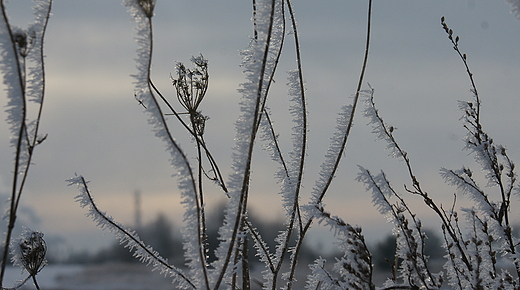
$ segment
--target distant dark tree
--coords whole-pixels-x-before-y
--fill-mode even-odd
[[[373,252],[373,261],[374,265],[377,269],[385,271],[387,270],[391,270],[391,267],[398,261],[395,261],[396,247],[396,239],[395,235],[387,235],[384,239],[375,245]],[[427,239],[425,241],[424,254],[428,256],[430,261],[442,258],[445,252],[442,248],[442,242],[438,234],[432,230],[426,229],[424,231],[426,235]]]
[[[141,235],[144,241],[145,241],[166,258],[172,258],[176,256],[182,256],[182,239],[179,234],[175,234],[173,224],[168,220],[164,213],[159,213],[154,221],[153,221],[144,227],[139,234]]]
[[[381,270],[390,270],[393,264],[395,259],[396,245],[396,237],[393,235],[387,235],[383,240],[377,243],[374,249],[373,254],[373,261],[375,267]]]
[[[91,259],[87,259],[92,263],[118,262],[129,263],[136,263],[138,262],[132,255],[129,251],[120,245],[118,241],[115,241],[107,248],[102,249],[93,255]]]
[[[174,234],[174,226],[167,218],[164,213],[159,213],[155,219],[140,229],[136,230],[139,236],[156,250],[162,254],[164,258],[173,259],[179,256],[182,256],[182,240],[179,234]],[[109,247],[101,250],[90,258],[82,257],[74,257],[80,262],[85,262],[86,260],[95,263],[103,263],[109,261],[113,262],[136,263],[140,262],[135,259],[129,251],[120,245],[119,241],[115,241]]]

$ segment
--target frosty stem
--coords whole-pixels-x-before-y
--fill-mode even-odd
[[[138,248],[136,259],[137,258],[141,258],[144,262],[153,263],[156,268],[158,264],[163,268],[168,270],[177,275],[179,279],[188,284],[191,288],[195,289],[197,288],[187,276],[178,269],[168,263],[154,251],[140,240],[136,235],[130,232],[111,218],[98,208],[91,194],[86,180],[81,176],[69,180],[70,185],[76,184],[80,190],[80,194],[76,198],[83,207],[89,207],[89,215],[97,222],[100,227],[108,229],[118,235],[119,235],[121,243],[127,241],[127,246],[131,249]],[[165,271],[159,268],[161,272]]]
[[[298,160],[296,166],[296,172],[293,198],[292,205],[289,211],[289,222],[287,226],[287,230],[284,243],[279,251],[282,254],[278,258],[278,263],[275,268],[272,289],[276,289],[276,282],[285,256],[288,252],[289,242],[296,223],[298,226],[298,232],[301,233],[303,229],[301,218],[299,201],[301,185],[303,177],[305,160],[306,160],[307,138],[307,115],[306,100],[303,74],[302,61],[298,31],[294,11],[290,0],[285,0],[289,13],[293,30],[294,44],[296,55],[298,88],[299,94],[298,106],[299,112],[294,113],[302,117],[297,130],[297,138],[300,140],[294,140],[298,143],[296,150],[299,150],[295,159]],[[288,288],[290,288],[294,279],[294,272],[291,272],[288,281]],[[286,172],[287,168],[282,159],[282,163]],[[294,255],[293,260],[297,259],[298,255]],[[292,176],[287,175],[287,178],[291,178]],[[282,8],[284,4],[282,0]]]
[[[197,193],[197,187],[195,184],[195,179],[192,172],[191,167],[187,159],[187,158],[173,138],[170,132],[160,108],[150,86],[150,74],[152,57],[153,47],[153,40],[152,17],[147,15],[147,19],[149,27],[149,47],[148,51],[149,53],[147,69],[148,75],[147,81],[148,91],[149,94],[156,107],[159,114],[155,117],[160,117],[163,128],[167,133],[167,142],[174,147],[176,152],[180,155],[183,162],[189,172],[190,177],[190,182],[194,196],[197,215],[197,234],[198,244],[199,262],[203,273],[203,277],[205,288],[209,290],[209,282],[207,270],[205,243],[204,240],[203,215],[203,209],[201,205],[200,197]]]
[[[177,112],[169,101],[159,90],[154,84],[150,79],[150,85],[153,90],[160,98],[171,112],[165,115],[174,115],[181,124],[196,141],[198,146],[202,147],[210,165],[211,169],[214,173],[214,175],[210,176],[204,171],[204,167],[201,168],[205,176],[219,185],[225,193],[228,193],[228,190],[226,186],[219,167],[216,161],[210,151],[204,139],[203,135],[198,135],[196,131],[191,117],[190,116],[191,127],[181,118],[181,114],[190,114],[189,112],[183,113]],[[201,160],[202,156],[198,159]],[[199,164],[202,166],[202,163]]]
[[[0,271],[0,287],[3,286],[3,280],[8,257],[10,241],[16,218],[16,211],[19,199],[18,184],[18,180],[20,165],[20,158],[23,148],[22,148],[24,133],[26,131],[25,124],[26,113],[25,92],[24,80],[22,76],[22,68],[21,68],[16,46],[8,19],[5,10],[4,2],[0,1],[3,22],[2,24],[8,32],[11,43],[12,54],[15,59],[16,69],[15,73],[17,76],[20,93],[18,97],[22,99],[22,106],[21,113],[22,111],[21,121],[19,125],[18,133],[16,143],[16,149],[11,194],[10,201],[8,226],[4,244],[2,261]]]
[[[271,34],[273,27],[276,0],[272,0],[266,41],[263,52],[263,57],[261,60],[261,65],[257,87],[256,100],[254,105],[254,109],[252,123],[247,151],[245,166],[243,170],[242,182],[240,190],[239,204],[236,209],[236,215],[226,255],[223,262],[223,266],[217,279],[214,288],[215,290],[219,289],[232,257],[233,249],[237,246],[236,243],[238,235],[243,226],[242,225],[247,207],[248,196],[250,180],[252,158],[255,140],[257,135],[259,124],[262,114],[262,109],[268,96],[263,94],[266,84],[264,83],[264,79],[271,39]]]
[[[395,156],[400,157],[404,160],[407,171],[412,183],[413,190],[408,188],[405,189],[411,193],[422,197],[426,205],[432,209],[437,215],[446,229],[445,229],[453,240],[454,243],[460,251],[461,258],[467,267],[471,270],[472,266],[465,252],[466,252],[453,226],[448,220],[444,211],[429,197],[427,192],[423,191],[417,178],[414,173],[410,160],[406,151],[403,150],[396,140],[393,135],[394,128],[386,125],[383,119],[379,114],[374,100],[374,90],[372,89],[369,93],[369,97],[368,101],[373,113],[371,122],[375,123],[374,127],[378,127],[377,131],[381,134],[379,138],[385,139],[389,144],[394,152]]]
[[[37,290],[40,290],[40,287],[37,281],[36,276],[37,275],[32,275],[32,279],[35,286]]]
[[[481,103],[473,75],[469,67],[466,54],[461,52],[458,44],[461,37],[457,36],[453,37],[453,30],[449,28],[445,21],[445,17],[441,17],[441,24],[459,57],[463,63],[470,82],[475,104],[471,102],[461,102],[466,109],[463,117],[464,123],[464,127],[468,133],[466,139],[466,148],[472,151],[475,155],[475,159],[483,168],[490,184],[494,184],[498,186],[500,193],[500,201],[499,205],[495,205],[487,200],[487,196],[479,189],[482,195],[482,199],[486,201],[489,207],[490,211],[487,212],[490,218],[494,219],[501,229],[505,238],[509,253],[513,256],[517,255],[517,244],[513,241],[513,237],[509,219],[511,193],[516,183],[516,174],[514,170],[514,164],[508,156],[504,146],[493,144],[493,140],[483,129],[480,119],[480,111]],[[514,260],[517,276],[520,277],[520,261],[516,257]]]
[[[136,97],[146,107],[149,114],[149,120],[154,126],[157,137],[167,144],[167,149],[172,156],[172,165],[178,168],[179,185],[187,205],[190,209],[185,215],[185,219],[193,233],[186,239],[185,246],[190,248],[185,254],[187,259],[191,260],[190,267],[198,274],[197,281],[202,281],[202,285],[196,285],[196,288],[202,287],[209,290],[209,281],[207,269],[206,256],[202,223],[202,211],[196,178],[185,154],[174,139],[167,124],[157,99],[153,93],[150,75],[153,49],[153,35],[152,18],[154,14],[153,9],[155,5],[155,0],[149,0],[135,1],[129,0],[124,2],[131,12],[134,19],[138,24],[137,29],[136,40],[139,45],[137,50],[138,54],[137,65],[139,72],[136,76]]]
[[[23,31],[14,33],[7,17],[4,1],[0,1],[0,5],[4,37],[2,41],[8,42],[3,44],[4,49],[10,51],[5,54],[3,66],[6,83],[8,87],[8,94],[12,108],[8,109],[9,115],[8,120],[13,122],[12,131],[16,134],[15,145],[16,149],[9,209],[7,230],[4,243],[3,256],[0,268],[0,287],[2,286],[7,262],[9,246],[15,224],[17,211],[27,177],[33,155],[33,149],[45,140],[46,136],[38,138],[40,121],[42,116],[45,85],[45,73],[43,55],[43,42],[53,0],[48,0],[48,2],[40,1],[35,6],[36,21],[27,32]],[[27,121],[27,104],[29,95],[33,95],[31,100],[38,104],[37,114],[29,129]],[[27,59],[28,55],[34,62],[31,73],[35,75],[35,79],[27,80]],[[30,92],[26,91],[30,85]],[[14,79],[7,79],[14,76]]]
[[[339,132],[342,136],[338,151],[333,158],[334,158],[331,171],[330,172],[326,172],[327,176],[325,181],[321,188],[317,189],[315,200],[313,200],[313,205],[320,205],[334,177],[343,155],[352,126],[354,117],[360,94],[368,61],[371,31],[371,22],[372,0],[368,0],[367,19],[367,26],[364,58],[357,86],[356,92],[353,99],[352,106],[347,126],[344,132]],[[314,216],[310,216],[306,222],[297,238],[297,243],[295,249],[295,257],[291,262],[291,277],[294,277],[296,270],[297,260],[302,247],[304,238],[308,230],[309,230],[314,219]],[[290,289],[292,284],[289,281],[288,288]]]

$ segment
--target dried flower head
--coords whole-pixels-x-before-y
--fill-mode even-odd
[[[190,115],[192,125],[193,125],[195,133],[200,136],[204,135],[205,123],[209,118],[208,116],[204,116],[201,112],[196,112]]]
[[[153,16],[153,13],[156,2],[156,0],[138,0],[138,3],[147,17],[150,18]]]
[[[43,233],[26,228],[25,227],[19,238],[13,244],[12,249],[13,259],[12,257],[13,264],[23,267],[31,276],[35,276],[47,263],[45,258],[47,247],[43,237]]]
[[[22,57],[26,57],[30,51],[32,47],[35,36],[34,33],[29,33],[26,31],[22,29],[18,28],[13,28],[13,40],[16,45],[17,48],[19,53]]]
[[[172,76],[172,83],[176,90],[178,99],[181,104],[187,111],[190,116],[190,120],[194,131],[197,135],[202,136],[204,132],[205,123],[209,118],[203,115],[198,109],[199,106],[205,96],[208,86],[209,79],[208,68],[208,62],[201,54],[197,57],[192,57],[191,61],[196,67],[192,69],[187,68],[181,63],[177,63],[177,77],[175,80]]]
[[[195,68],[191,69],[186,68],[183,63],[178,63],[176,68],[177,70],[177,79],[172,79],[172,83],[176,89],[178,99],[181,104],[190,114],[196,112],[206,93],[208,86],[209,79],[208,68],[208,62],[201,54],[200,56],[191,58],[191,62],[195,65]]]

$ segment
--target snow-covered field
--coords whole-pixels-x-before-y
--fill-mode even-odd
[[[45,290],[151,290],[173,289],[171,279],[163,277],[159,273],[151,271],[151,268],[141,264],[116,264],[86,265],[52,264],[46,266],[37,276],[40,287]],[[8,287],[14,286],[16,281],[24,279],[27,276],[21,275],[21,268],[9,267],[6,269],[5,286]],[[295,289],[302,289],[305,279],[305,273],[308,273],[308,269],[301,269],[297,275],[298,282]],[[377,273],[374,277],[374,281],[378,286],[385,280],[385,274],[381,273]],[[35,289],[31,280],[19,289],[24,290],[31,289]],[[261,267],[252,273],[253,277],[261,277]],[[261,289],[256,283],[253,283],[253,289]]]
[[[111,290],[151,290],[172,289],[171,279],[165,278],[158,273],[152,272],[150,268],[140,264],[123,264],[85,265],[73,265],[60,264],[56,265],[47,265],[37,277],[38,282],[41,288],[47,290],[96,290],[100,289]],[[16,280],[21,280],[27,276],[21,275],[21,269],[10,267],[6,269],[5,286],[13,286]],[[28,281],[25,286],[19,289],[36,289],[33,285],[32,281]]]
[[[38,283],[41,289],[48,290],[151,290],[173,289],[172,280],[163,276],[156,272],[152,272],[150,267],[137,263],[135,264],[113,264],[91,265],[73,265],[61,264],[47,265],[37,276]],[[15,285],[15,281],[24,279],[26,276],[21,275],[21,268],[8,267],[6,271],[5,286],[9,287]],[[35,289],[32,281],[28,281],[20,290]],[[252,275],[261,277],[261,266]],[[260,289],[255,282],[252,289]],[[305,276],[297,278],[303,283]],[[298,284],[298,289],[303,285]]]

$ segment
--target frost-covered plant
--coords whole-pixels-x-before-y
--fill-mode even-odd
[[[198,175],[199,185],[199,191],[202,192],[201,183],[203,174],[211,180],[215,182],[221,187],[224,192],[228,192],[219,168],[208,147],[204,138],[205,126],[206,122],[210,117],[204,116],[199,109],[199,106],[205,97],[209,83],[208,60],[204,58],[201,53],[199,56],[191,58],[191,62],[196,66],[192,69],[186,68],[185,64],[178,62],[176,68],[177,74],[177,78],[171,76],[172,84],[176,88],[177,99],[186,112],[177,112],[167,98],[163,96],[159,90],[150,82],[154,90],[172,113],[166,113],[166,115],[174,115],[190,134],[196,142],[198,155],[198,165],[199,171]],[[212,177],[203,169],[202,158],[202,151],[204,151],[211,168],[209,171],[213,173]],[[189,115],[189,126],[181,117],[182,113]]]
[[[385,123],[374,105],[374,89],[366,92],[366,103],[365,116],[368,117],[378,138],[385,141],[392,156],[404,160],[412,185],[404,188],[407,192],[422,197],[426,205],[435,212],[440,220],[444,239],[444,247],[446,251],[445,276],[451,286],[456,289],[517,289],[519,285],[520,270],[518,252],[518,239],[513,235],[509,217],[511,209],[511,195],[519,189],[514,164],[507,154],[505,147],[494,143],[492,138],[483,130],[480,117],[480,98],[465,55],[459,50],[460,37],[453,35],[453,30],[449,28],[442,16],[441,24],[453,46],[463,63],[471,83],[472,101],[459,101],[459,107],[463,113],[462,122],[467,132],[464,149],[470,151],[487,179],[487,189],[482,188],[473,176],[473,171],[467,167],[457,170],[441,169],[441,175],[448,184],[456,186],[463,194],[468,195],[474,203],[474,208],[462,209],[467,221],[461,225],[454,201],[452,209],[446,210],[436,204],[426,191],[422,188],[413,170],[408,154],[403,150],[394,137],[394,127]],[[384,285],[392,289],[414,287],[433,289],[440,289],[443,274],[430,275],[422,249],[425,237],[418,217],[408,209],[404,201],[392,188],[384,173],[374,176],[366,169],[362,168],[358,178],[372,192],[375,204],[382,214],[388,215],[394,224],[394,232],[397,236],[397,254],[400,259],[401,281],[390,280]],[[515,271],[515,277],[497,264],[498,257],[506,257]],[[398,199],[393,205],[389,201],[390,196]],[[497,189],[498,195],[488,192],[492,189]]]
[[[316,211],[315,215],[319,222],[329,226],[339,240],[338,247],[344,255],[340,258],[336,258],[336,262],[331,270],[338,273],[340,277],[335,277],[325,268],[326,260],[322,258],[317,259],[314,264],[310,265],[312,272],[308,277],[306,288],[309,289],[376,289],[372,279],[373,272],[372,255],[368,249],[360,227],[351,225],[344,222],[341,218],[334,216],[327,212],[320,206],[316,206]]]
[[[367,62],[370,27],[369,18],[365,58],[352,105],[345,105],[338,118],[338,125],[311,200],[302,206],[300,199],[306,157],[307,137],[307,112],[304,79],[295,14],[290,0],[271,0],[253,1],[253,22],[254,36],[248,49],[243,52],[243,68],[247,80],[238,90],[242,94],[241,115],[237,121],[233,163],[229,180],[225,182],[204,138],[206,117],[198,109],[205,95],[209,82],[208,61],[201,56],[192,58],[193,70],[179,62],[176,75],[171,77],[179,102],[186,112],[176,111],[170,101],[153,83],[150,77],[153,38],[152,23],[155,1],[124,0],[124,4],[129,10],[137,24],[136,39],[138,43],[138,49],[135,97],[145,110],[158,138],[164,141],[170,154],[185,208],[183,236],[186,265],[188,269],[186,273],[170,265],[140,241],[132,230],[124,228],[98,209],[91,196],[85,180],[79,175],[68,181],[81,189],[77,198],[82,205],[89,208],[89,213],[100,226],[110,230],[139,257],[146,256],[144,261],[152,263],[173,277],[178,288],[208,289],[235,288],[251,289],[251,280],[248,263],[248,242],[252,240],[260,260],[264,263],[263,280],[257,280],[266,289],[276,289],[281,285],[288,290],[294,287],[296,269],[304,239],[314,220],[322,220],[325,213],[322,202],[342,158],[351,127]],[[251,166],[256,143],[263,140],[272,157],[281,166],[277,176],[281,185],[282,206],[286,213],[286,229],[277,236],[275,249],[269,249],[266,243],[248,218],[248,201],[250,193]],[[289,72],[288,83],[291,106],[289,112],[293,118],[293,150],[287,155],[281,152],[274,126],[269,115],[268,102],[270,89],[287,35],[287,21],[290,21],[296,56],[296,69]],[[371,265],[368,253],[359,229],[347,226],[337,219],[338,236],[344,243],[345,258],[337,263],[336,270],[347,284],[371,283]],[[203,182],[206,177],[217,182],[228,198],[223,223],[219,230],[220,242],[214,255],[215,261],[208,263]],[[197,161],[192,165],[171,134],[165,115],[174,115],[194,140],[197,147]],[[359,258],[366,263],[361,267],[348,261],[353,244],[359,249]],[[359,272],[353,274],[360,282],[349,281],[349,267]],[[203,170],[203,154],[212,170]],[[189,122],[184,121],[183,114],[189,115]],[[369,17],[372,4],[369,0]],[[296,243],[290,243],[295,236]]]
[[[464,127],[468,130],[466,145],[483,169],[490,184],[500,188],[500,200],[495,202],[478,186],[468,168],[457,171],[442,169],[442,176],[471,196],[476,204],[476,208],[465,210],[467,230],[464,234],[456,211],[442,209],[423,189],[414,173],[409,156],[394,139],[395,128],[385,123],[375,107],[374,90],[361,91],[368,59],[372,1],[368,1],[366,49],[357,88],[351,104],[345,104],[340,110],[334,135],[309,200],[302,203],[301,196],[307,148],[307,106],[302,62],[295,14],[290,0],[253,0],[253,37],[248,48],[244,50],[242,67],[247,81],[239,86],[241,114],[236,123],[236,136],[230,177],[225,181],[204,137],[212,133],[204,130],[209,118],[199,109],[209,87],[208,61],[201,55],[192,58],[193,69],[178,62],[175,76],[171,76],[177,98],[168,98],[155,86],[150,77],[153,47],[153,21],[155,1],[124,0],[125,4],[136,23],[137,59],[134,96],[145,110],[156,136],[166,145],[185,209],[183,234],[185,265],[172,265],[151,247],[143,243],[134,231],[123,226],[96,206],[87,183],[81,175],[69,179],[69,184],[78,186],[80,193],[76,198],[100,228],[111,231],[137,258],[173,279],[175,286],[182,289],[251,289],[255,280],[264,289],[295,289],[297,267],[306,235],[315,221],[333,228],[342,254],[330,268],[324,258],[315,259],[305,285],[307,289],[374,289],[372,258],[359,227],[350,225],[326,211],[324,200],[344,154],[359,98],[364,96],[368,105],[365,111],[379,139],[386,141],[393,156],[403,159],[411,180],[411,186],[404,188],[407,192],[421,197],[440,219],[444,236],[446,255],[446,275],[430,271],[424,248],[426,237],[419,218],[411,211],[403,197],[394,190],[384,173],[374,175],[363,167],[358,178],[372,193],[375,206],[393,223],[397,244],[395,274],[384,284],[382,289],[440,289],[445,278],[454,288],[518,288],[518,279],[497,266],[497,255],[505,255],[513,261],[516,271],[520,272],[516,241],[512,234],[509,218],[511,195],[517,186],[514,165],[503,146],[494,145],[491,138],[483,131],[480,121],[480,100],[464,55],[458,49],[458,39],[442,20],[442,25],[469,73],[475,102],[462,102]],[[286,215],[285,228],[275,239],[276,246],[271,250],[248,216],[250,195],[255,194],[250,186],[253,156],[259,141],[279,166],[276,177],[280,185],[281,206]],[[296,58],[294,70],[288,72],[288,94],[291,105],[289,110],[293,123],[291,153],[282,152],[268,106],[271,87],[288,34],[293,38]],[[218,229],[219,241],[212,262],[209,257],[203,183],[205,179],[215,182],[227,198],[223,222]],[[165,118],[171,114],[183,127],[196,145],[197,159],[193,163],[174,137]],[[251,277],[248,244],[252,241],[256,250],[255,254],[264,266],[262,277]],[[184,111],[177,111],[169,99],[177,99]]]
[[[25,227],[19,238],[14,241],[11,247],[12,261],[15,266],[20,266],[24,270],[28,272],[29,276],[16,286],[8,289],[16,289],[25,284],[28,279],[32,278],[34,284],[37,289],[40,289],[35,276],[47,265],[47,261],[45,257],[47,250],[47,246],[43,238],[44,234],[38,231],[35,231]]]
[[[3,82],[5,86],[8,102],[6,111],[7,121],[10,125],[11,139],[11,144],[15,149],[15,154],[11,191],[8,210],[6,216],[8,222],[2,254],[2,259],[0,269],[0,287],[2,287],[5,270],[8,258],[9,246],[16,220],[17,212],[33,155],[35,147],[44,141],[47,136],[39,134],[39,127],[42,114],[44,96],[45,78],[43,46],[43,41],[50,14],[52,0],[38,0],[34,7],[35,21],[25,29],[15,27],[11,25],[4,5],[4,1],[0,1],[0,69],[3,74]],[[29,101],[34,103],[36,115],[31,117],[28,112],[30,106]]]
[[[454,185],[465,194],[469,195],[475,204],[475,208],[469,211],[469,219],[473,220],[472,216],[477,215],[479,222],[489,229],[484,236],[480,235],[482,240],[496,241],[494,249],[501,254],[509,258],[513,263],[517,277],[520,277],[520,262],[518,254],[518,241],[513,235],[509,217],[511,210],[511,197],[513,193],[519,190],[514,162],[508,157],[505,146],[494,143],[492,138],[483,130],[480,117],[480,99],[472,74],[469,69],[466,55],[461,53],[458,46],[459,36],[453,37],[453,32],[446,24],[442,18],[442,25],[452,43],[455,50],[459,55],[465,66],[472,85],[471,91],[475,100],[471,102],[459,101],[459,107],[464,113],[462,119],[464,127],[467,131],[465,139],[465,148],[474,156],[476,163],[480,165],[487,181],[488,190],[480,186],[473,177],[472,170],[464,167],[458,170],[441,169],[441,174],[448,183]],[[501,275],[497,275],[496,279],[510,280],[503,275],[510,275],[504,271]],[[494,197],[489,188],[498,189],[498,196]],[[474,230],[475,235],[483,232]]]
[[[360,167],[361,172],[358,177],[358,181],[362,182],[367,186],[367,190],[372,192],[373,202],[378,209],[387,219],[393,223],[394,229],[393,233],[396,237],[396,261],[401,261],[393,265],[394,271],[394,276],[385,283],[385,288],[399,287],[406,285],[413,287],[432,289],[440,288],[443,280],[442,275],[432,274],[427,264],[428,258],[424,252],[426,235],[422,230],[422,226],[420,220],[415,216],[407,205],[405,201],[392,187],[383,172],[374,177],[367,169]],[[391,197],[398,200],[394,203],[390,201]]]

